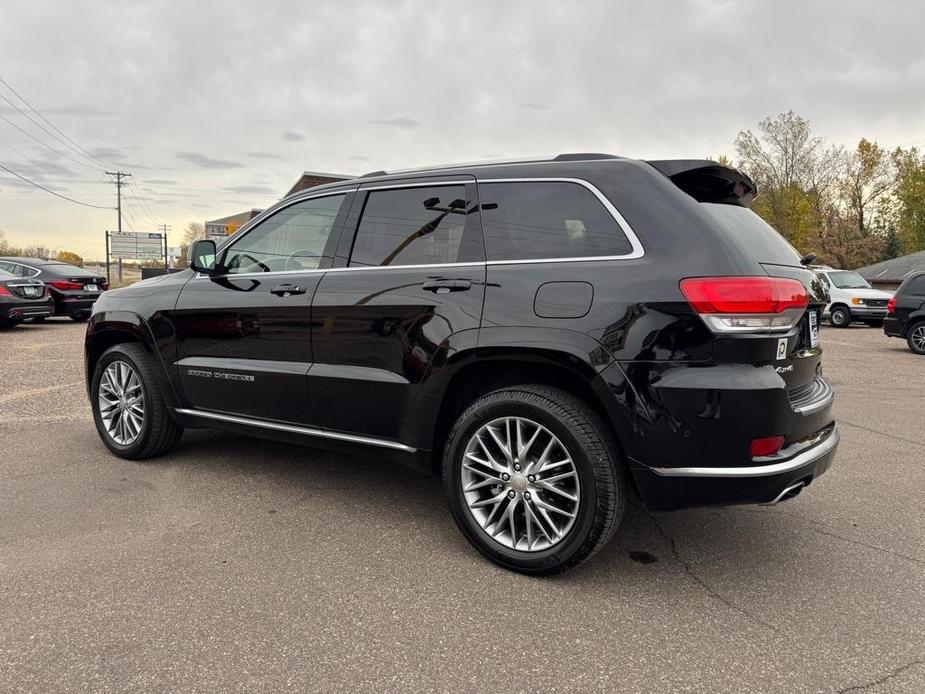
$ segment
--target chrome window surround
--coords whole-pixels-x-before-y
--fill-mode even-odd
[[[9,260],[4,260],[3,262],[25,268],[33,272],[32,277],[36,277],[41,271],[34,267],[20,262]]]
[[[352,188],[326,191],[312,195],[302,196],[294,200],[285,199],[286,204],[269,209],[254,219],[234,238],[235,242],[248,233],[266,218],[287,207],[310,199],[357,192],[403,188],[444,186],[469,184],[474,182],[478,184],[534,182],[562,182],[580,185],[590,191],[613,217],[631,245],[631,253],[614,256],[590,256],[537,259],[493,260],[457,263],[381,266],[361,266],[289,271],[279,271],[217,275],[210,276],[197,273],[196,279],[257,277],[277,275],[321,274],[331,272],[353,272],[464,267],[487,265],[497,266],[527,264],[625,260],[637,259],[644,256],[644,249],[633,229],[621,214],[596,186],[582,179],[563,177],[527,177],[523,178],[483,179],[467,179],[447,181],[418,181],[411,183],[400,183],[376,185],[355,184]],[[217,248],[216,255],[230,246],[230,241]]]

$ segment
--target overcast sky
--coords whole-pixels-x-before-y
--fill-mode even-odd
[[[734,137],[764,117],[791,109],[810,119],[817,134],[850,145],[863,136],[889,146],[925,143],[925,2],[708,2],[484,2],[480,1],[278,2],[77,2],[3,0],[0,28],[0,76],[64,133],[99,159],[133,173],[138,189],[129,189],[128,222],[137,230],[154,230],[155,223],[172,224],[171,245],[178,244],[184,225],[271,204],[285,193],[303,170],[355,173],[435,163],[594,150],[648,159],[733,154]],[[28,186],[0,170],[0,226],[14,244],[41,244],[102,258],[104,229],[115,227],[115,212],[80,207]],[[29,122],[0,97],[0,164],[77,200],[114,206],[114,186],[103,184],[102,165],[83,166],[40,145],[13,125],[87,163]],[[1,83],[0,95],[22,106]]]

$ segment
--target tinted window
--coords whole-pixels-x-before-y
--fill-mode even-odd
[[[16,276],[5,269],[4,268],[2,263],[0,263],[0,280],[6,280],[15,278]]]
[[[925,295],[925,275],[920,275],[922,276],[915,277],[910,280],[907,287],[903,288],[903,293],[906,294]]]
[[[306,200],[289,206],[272,215],[231,245],[224,258],[224,270],[230,274],[317,269],[333,227],[339,209],[345,195],[340,194]]]
[[[760,262],[788,265],[800,265],[801,256],[782,235],[751,210],[735,205],[712,203],[701,203],[701,207],[707,212],[714,221],[718,229],[726,232],[731,239],[738,242],[737,246],[749,257]]]
[[[632,251],[631,244],[614,218],[593,193],[581,185],[563,182],[525,182],[521,183],[490,183],[480,184],[479,190],[485,236],[489,260],[502,260],[564,258],[625,255]]]
[[[96,277],[95,273],[88,270],[67,264],[57,263],[52,263],[41,265],[40,269],[44,272],[63,277]]]
[[[415,265],[461,262],[481,259],[480,244],[476,228],[467,228],[468,212],[472,211],[472,204],[466,197],[466,186],[453,185],[373,191],[368,195],[356,235],[350,261],[351,266]]]

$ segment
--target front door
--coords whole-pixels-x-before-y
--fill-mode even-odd
[[[319,423],[329,429],[406,443],[416,424],[409,419],[420,384],[434,363],[446,358],[451,336],[467,331],[475,345],[485,289],[485,265],[474,178],[455,177],[449,180],[361,187],[352,205],[334,268],[325,274],[316,292],[313,307],[314,363],[309,373],[309,390]]]
[[[196,409],[304,425],[314,423],[305,378],[312,361],[311,330],[311,300],[323,274],[323,267],[331,263],[338,230],[342,222],[339,212],[351,194],[343,192],[302,199],[284,207],[257,223],[219,253],[217,275],[192,279],[182,290],[174,315],[177,334],[177,371],[187,401]]]

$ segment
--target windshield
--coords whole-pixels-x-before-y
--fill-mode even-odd
[[[846,271],[835,271],[826,273],[830,280],[835,287],[842,289],[870,288],[871,286],[865,279],[856,272]]]

